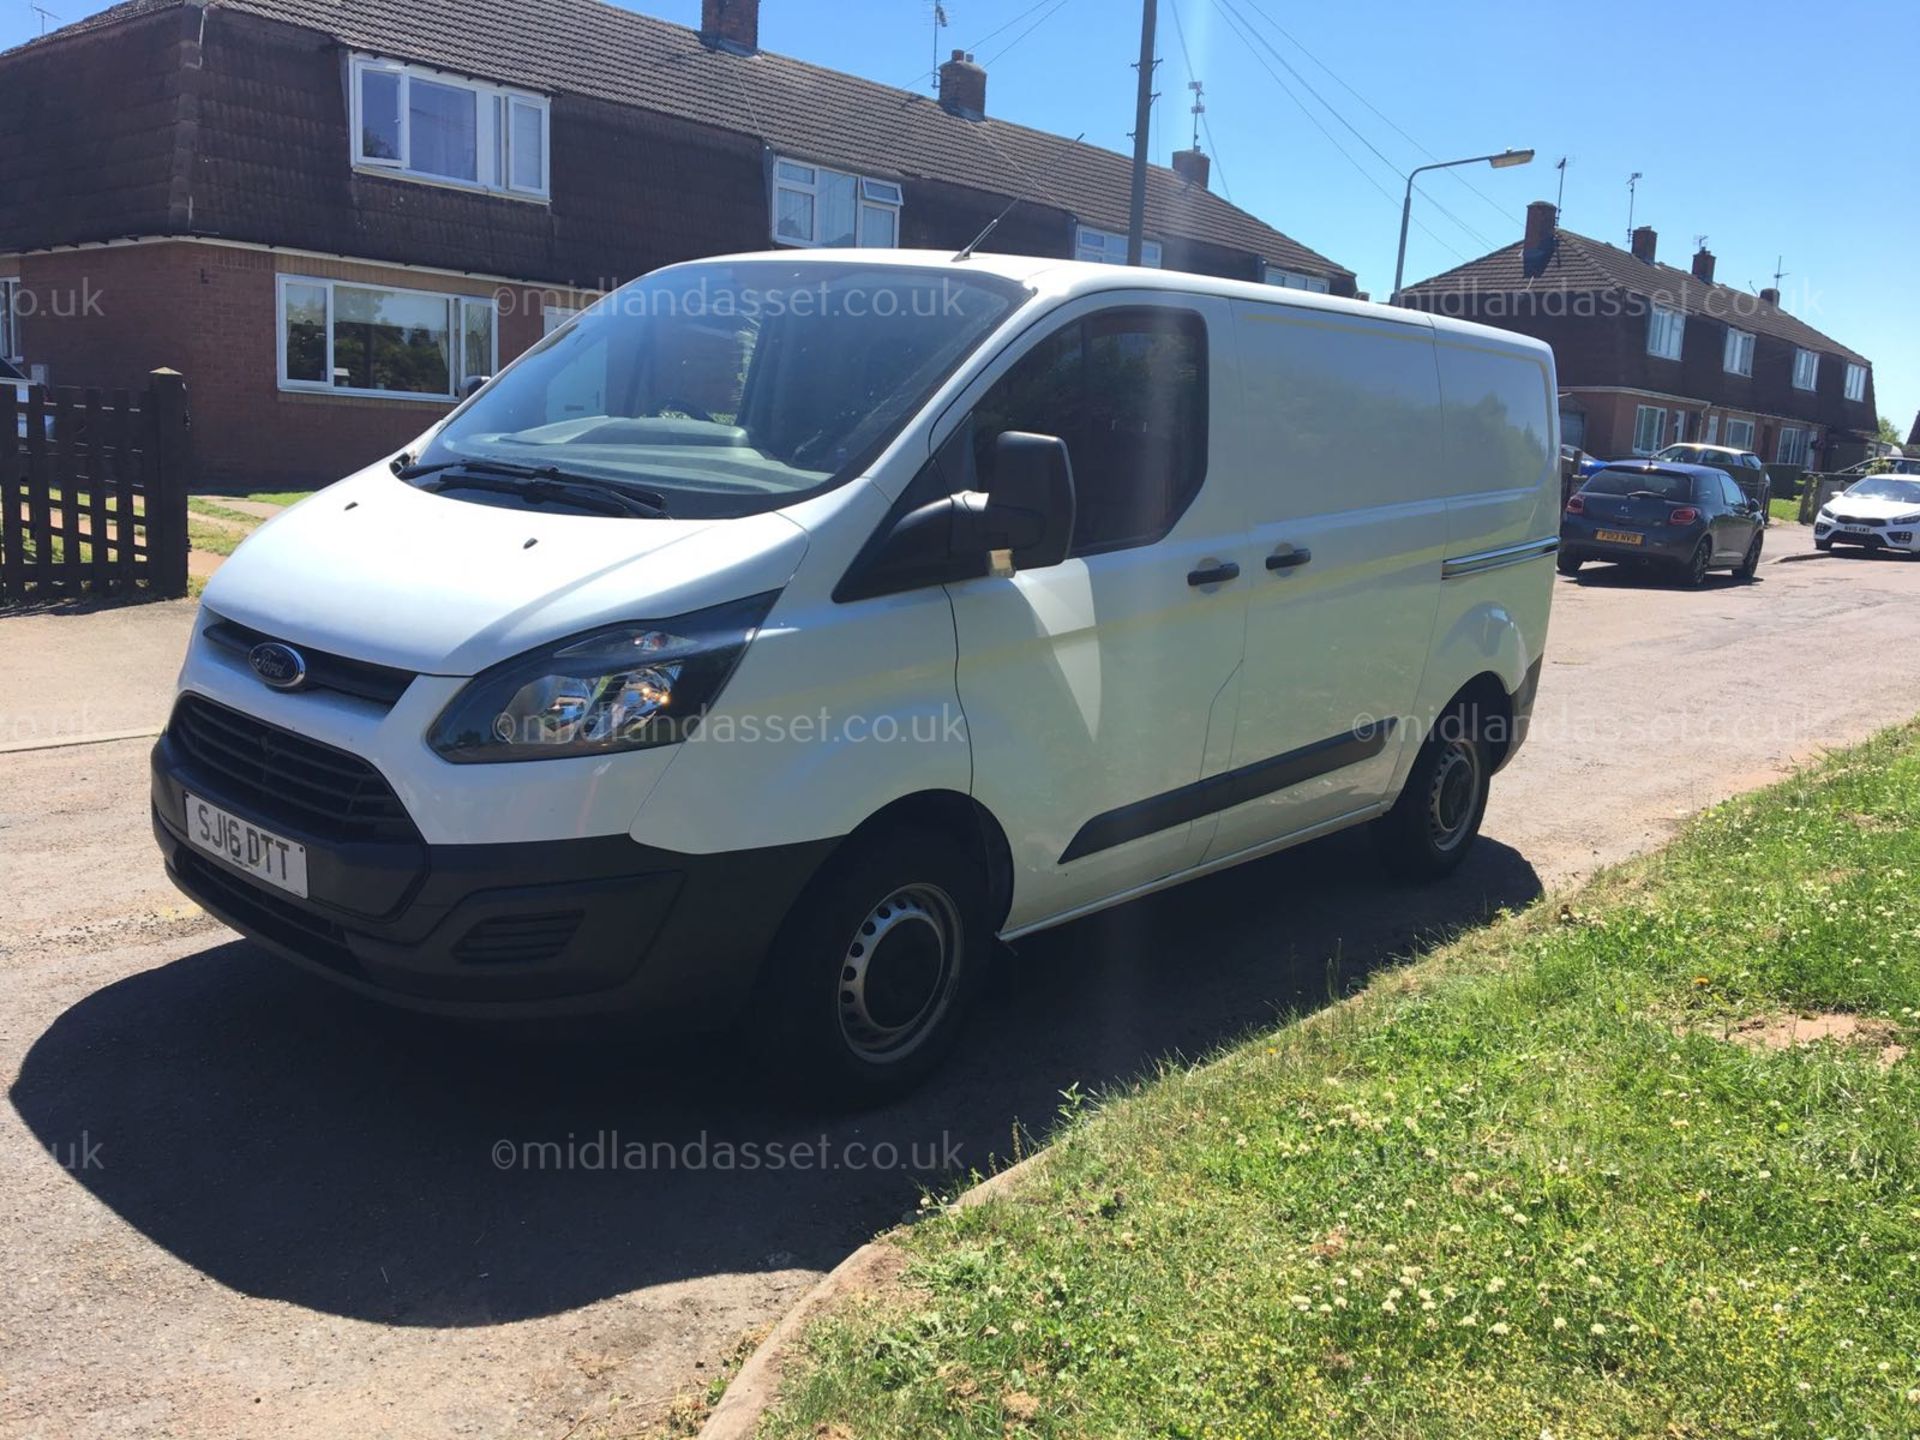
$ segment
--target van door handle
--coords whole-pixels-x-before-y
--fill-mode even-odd
[[[1312,557],[1310,548],[1299,548],[1271,554],[1266,557],[1265,565],[1270,572],[1301,566],[1309,563]]]
[[[1190,587],[1198,587],[1225,582],[1237,578],[1241,569],[1235,562],[1225,562],[1213,566],[1189,571],[1187,577],[1187,582]]]

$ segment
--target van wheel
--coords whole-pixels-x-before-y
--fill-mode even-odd
[[[1568,576],[1577,575],[1583,563],[1580,557],[1565,550],[1561,550],[1556,559],[1556,568],[1561,575]]]
[[[1441,717],[1425,740],[1395,806],[1371,827],[1383,860],[1392,873],[1410,880],[1436,880],[1449,874],[1462,860],[1480,830],[1490,788],[1491,768],[1486,744],[1478,733],[1478,709],[1459,703]]]
[[[793,908],[767,957],[760,999],[762,1027],[776,1057],[797,1068],[813,1089],[832,1102],[855,1105],[876,1104],[911,1089],[938,1065],[957,1038],[986,968],[991,941],[985,878],[977,858],[945,835],[913,826],[892,826],[858,837],[837,853]]]
[[[1738,579],[1744,582],[1751,581],[1755,578],[1762,554],[1764,535],[1762,531],[1756,531],[1754,538],[1742,563],[1735,572]]]

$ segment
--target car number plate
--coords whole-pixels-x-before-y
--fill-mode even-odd
[[[1596,531],[1596,539],[1600,541],[1633,545],[1639,545],[1643,543],[1644,537],[1638,533],[1601,529]]]
[[[187,792],[184,796],[189,841],[196,847],[226,860],[229,864],[276,887],[303,898],[308,896],[307,859],[305,846],[276,835]]]
[[[1843,533],[1865,535],[1874,533],[1871,526],[1848,524],[1839,527]]]

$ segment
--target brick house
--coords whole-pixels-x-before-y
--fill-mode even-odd
[[[1871,363],[1782,308],[1777,290],[1752,294],[1714,281],[1715,256],[1702,248],[1685,271],[1657,261],[1657,234],[1650,226],[1636,229],[1628,251],[1558,228],[1552,202],[1530,204],[1523,240],[1407,288],[1402,303],[1437,313],[1472,319],[1546,340],[1555,350],[1560,384],[1563,440],[1606,459],[1646,454],[1678,441],[1716,443],[1751,450],[1772,467],[1837,469],[1864,457],[1877,428]]]
[[[401,6],[348,6],[336,0],[132,0],[0,55],[0,347],[46,383],[123,386],[166,364],[189,376],[201,468],[210,480],[288,483],[329,480],[397,446],[443,414],[471,378],[490,373],[605,289],[665,264],[711,254],[830,243],[958,249],[1010,205],[986,249],[1098,260],[1124,259],[1131,165],[1120,154],[988,117],[985,72],[960,52],[940,69],[938,101],[759,50],[757,0],[705,0],[700,32],[591,0],[412,0]],[[1206,156],[1188,151],[1148,175],[1146,263],[1352,295],[1355,276],[1209,191]]]

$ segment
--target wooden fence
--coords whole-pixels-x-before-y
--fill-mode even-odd
[[[23,400],[18,389],[0,382],[0,601],[140,592],[160,598],[187,593],[187,500],[191,469],[190,426],[184,377],[165,369],[153,372],[144,392],[31,386]]]

